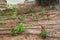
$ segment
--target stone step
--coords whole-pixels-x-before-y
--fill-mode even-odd
[[[5,2],[0,2],[0,5],[7,5],[7,3]]]
[[[60,25],[45,25],[43,26],[47,29],[55,29],[53,30],[57,29],[60,29]],[[24,26],[24,29],[41,29],[41,28],[40,24],[39,26]],[[0,27],[0,29],[3,28],[3,29],[8,28],[8,29],[13,28],[15,27]]]
[[[0,8],[7,8],[7,5],[0,5]]]
[[[0,24],[0,28],[10,28],[14,27],[18,25],[18,23],[16,24],[17,23],[11,24],[13,23],[9,24],[10,23],[6,24],[2,24],[4,25]],[[28,25],[26,24],[25,23],[24,27],[31,28],[40,28],[40,25],[42,24],[36,25],[35,25],[31,24],[33,25],[29,24]],[[60,28],[60,24],[58,25],[59,24],[55,25],[51,25],[53,26],[47,25],[49,26],[44,25],[45,27],[46,28],[50,28],[48,29],[54,28],[58,28],[56,27]]]
[[[37,19],[37,21],[41,21],[42,22],[42,19],[44,22],[46,21],[46,23],[49,22],[53,21],[53,22],[57,20],[56,17],[49,20],[45,18],[40,17],[40,19]],[[0,16],[1,18],[5,18],[6,21],[0,22],[0,23],[4,23],[7,22],[7,20],[12,20],[12,21],[18,18],[11,18],[11,17],[9,17],[7,18],[7,17],[2,17]],[[29,22],[34,21],[32,17],[25,18],[25,21]],[[53,19],[55,19],[54,21]],[[38,17],[39,18],[39,17]],[[44,20],[43,19],[44,19]],[[59,19],[58,19],[59,20]],[[11,22],[11,21],[10,21]]]
[[[26,33],[26,34],[36,34],[36,35],[39,35],[41,33],[41,29],[26,29],[24,33]],[[58,32],[58,31],[56,32],[56,29],[54,33],[53,29],[49,30],[48,29],[46,30],[48,34],[49,37],[60,37],[60,31]],[[5,34],[8,35],[8,34],[11,34],[11,31],[0,31],[1,36],[2,34],[5,35]],[[56,33],[55,33],[56,32]]]
[[[35,21],[31,22],[28,21],[24,24],[28,24],[26,25],[31,24],[41,24],[39,25],[43,24],[42,25],[46,24],[44,25],[54,24],[58,24],[58,23],[60,20],[43,20],[39,21]]]
[[[6,35],[7,33],[7,35],[11,34],[11,31],[0,31],[0,35]]]
[[[60,26],[60,20],[58,20],[57,22],[56,21],[41,21],[39,22],[39,21],[38,22],[29,22],[24,24],[25,27],[35,27],[36,26],[36,27],[39,27],[40,25],[45,25],[47,29],[47,27],[52,27],[53,28],[55,26],[55,27],[59,27]],[[5,27],[8,27],[9,28],[9,27],[14,27],[19,24],[19,20],[7,20],[7,21],[5,21],[5,23],[3,22],[3,23],[0,23],[0,28],[3,27],[5,28]],[[47,26],[46,25],[47,25]]]
[[[57,22],[58,21],[59,23],[60,20],[45,20],[35,21],[28,21],[26,20],[25,22],[31,23],[35,24],[33,23],[44,24],[56,24]],[[0,20],[0,23],[12,23],[18,21],[16,20],[21,21],[17,19],[12,20],[14,19],[8,19],[10,20],[6,20],[2,22]]]
[[[0,8],[0,10],[5,10],[7,8]]]
[[[58,28],[59,30],[60,26],[60,25],[42,25],[47,29],[57,29]],[[41,28],[41,25],[36,26],[38,25],[33,26],[35,25],[31,26],[24,26],[24,28],[26,28],[37,29]]]
[[[24,28],[25,32],[32,32],[37,31],[34,33],[40,33],[41,32],[41,28],[39,29],[34,29],[28,28]],[[11,28],[0,28],[0,32],[9,31],[11,31]],[[49,29],[45,29],[48,31],[53,31],[53,29],[51,30]]]
[[[60,13],[59,11],[55,10],[49,10],[45,12],[52,15],[58,14],[56,13]],[[36,15],[41,15],[42,12],[40,11],[35,12],[38,14]],[[28,15],[29,15],[29,14],[28,13]]]

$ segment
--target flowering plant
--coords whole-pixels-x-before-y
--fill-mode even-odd
[[[41,33],[40,34],[42,38],[46,38],[47,37],[47,33],[45,27],[41,25]]]

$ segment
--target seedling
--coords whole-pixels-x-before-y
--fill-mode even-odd
[[[51,5],[50,4],[49,9],[55,9],[55,5]]]
[[[56,6],[55,7],[58,12],[60,9],[60,7]]]
[[[0,11],[0,15],[3,16],[5,16],[7,12],[8,13],[13,12],[13,9],[8,9],[7,7],[7,9]]]
[[[30,13],[35,13],[36,11],[31,8],[29,10]]]
[[[18,23],[20,24],[16,26],[16,27],[11,30],[12,34],[13,35],[17,35],[19,33],[24,32],[24,27],[23,29],[24,25],[24,18],[21,18],[21,23]]]
[[[37,21],[38,19],[38,18],[37,14],[32,14],[33,18],[32,19],[33,21]]]
[[[46,12],[45,8],[43,8],[41,13],[41,17],[44,18],[44,17],[46,13]]]
[[[21,22],[19,23],[24,23],[25,22],[25,18],[23,17],[22,16],[20,20]]]
[[[18,25],[14,28],[13,28],[11,32],[12,32],[12,35],[18,35],[16,34],[20,33],[24,31],[23,26],[24,28],[23,23],[21,23]]]
[[[11,11],[9,15],[13,18],[16,18],[18,13],[17,11],[13,12]]]
[[[24,10],[24,14],[28,14],[28,11],[26,10]]]
[[[12,9],[8,8],[2,11],[4,11],[5,12],[9,12],[14,10]]]
[[[5,12],[4,11],[0,11],[0,16],[4,16],[5,14]]]
[[[46,38],[47,37],[47,33],[45,28],[43,28],[45,27],[41,25],[41,31],[40,35],[42,38]]]

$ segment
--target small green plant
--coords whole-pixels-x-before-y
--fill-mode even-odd
[[[33,13],[37,12],[31,8],[28,10],[24,10],[24,14]]]
[[[0,11],[0,16],[4,16],[5,14],[5,12],[4,11]]]
[[[46,38],[47,37],[47,33],[45,28],[43,28],[45,27],[41,25],[41,31],[40,35],[42,38]]]
[[[23,23],[20,23],[19,25],[14,28],[13,28],[11,32],[12,32],[12,35],[18,35],[16,34],[20,33],[24,31],[23,26],[24,28]]]
[[[43,12],[41,13],[42,15],[46,14],[46,9],[44,8],[43,7],[41,11]]]
[[[30,13],[35,13],[36,11],[31,8],[29,10]]]
[[[23,23],[25,22],[25,18],[23,17],[22,16],[20,20],[22,24]]]
[[[28,14],[28,11],[26,10],[24,10],[24,14]]]
[[[21,18],[21,23],[18,23],[20,24],[16,26],[16,27],[11,30],[12,34],[13,35],[17,35],[19,33],[24,32],[24,27],[23,29],[24,25],[24,18]]]
[[[41,16],[43,19],[46,13],[46,11],[44,7],[41,12]]]
[[[55,6],[56,10],[59,11],[60,9],[60,7],[59,6]]]
[[[38,15],[36,13],[31,15],[33,16],[32,20],[34,21],[38,21]]]
[[[6,13],[9,13],[7,14],[13,18],[15,18],[17,15],[18,11],[16,9],[16,11],[12,9],[6,8],[8,9],[2,10]]]
[[[7,9],[0,11],[0,16],[5,16],[7,12],[8,13],[15,11],[12,9],[8,9],[7,7]]]
[[[49,9],[55,9],[55,5],[51,5],[50,4]]]
[[[7,8],[6,9],[2,11],[7,12],[13,11],[13,9]]]
[[[18,14],[18,12],[17,11],[13,12],[11,11],[9,15],[13,18],[16,18]]]

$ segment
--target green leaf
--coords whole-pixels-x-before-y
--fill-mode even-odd
[[[12,18],[16,18],[18,13],[19,12],[10,12],[10,14],[9,14]]]
[[[24,17],[21,18],[21,23],[18,24],[20,25],[18,25],[14,28],[11,30],[12,34],[13,35],[17,35],[19,33],[24,31],[23,26],[24,28]]]
[[[23,23],[25,22],[25,18],[23,17],[22,16],[20,20],[22,24]]]
[[[12,32],[12,35],[17,35],[19,33],[24,31],[23,28],[23,23],[20,23],[19,25],[14,28],[13,28],[11,32]]]
[[[50,5],[49,7],[50,9],[54,9],[55,7],[55,5]]]
[[[47,37],[47,33],[45,29],[43,30],[42,31],[40,34],[42,38],[46,38]]]
[[[45,8],[42,8],[42,15],[46,14],[46,12]]]

